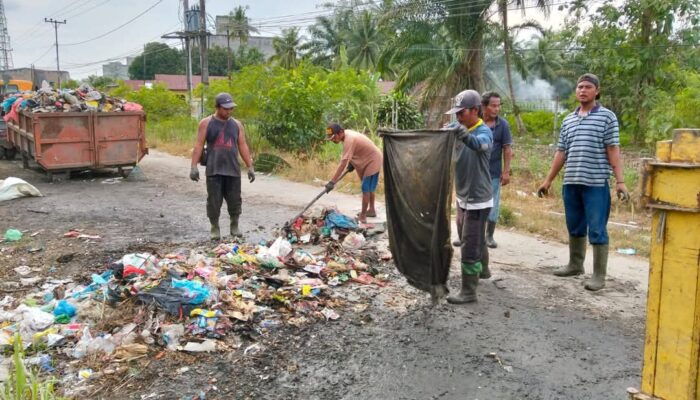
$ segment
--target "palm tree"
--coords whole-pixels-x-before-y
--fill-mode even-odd
[[[308,42],[303,45],[301,50],[305,51],[313,63],[330,68],[340,53],[340,49],[344,41],[342,34],[343,27],[341,26],[337,17],[333,18],[323,16],[317,18],[315,23],[309,27],[309,31],[311,38]]]
[[[509,0],[498,0],[498,8],[502,24],[502,40],[504,51],[504,56],[506,75],[510,97],[512,102],[513,110],[519,135],[526,134],[526,128],[522,120],[515,96],[512,80],[511,63],[511,56],[513,48],[513,36],[515,36],[511,30],[508,23],[508,10]],[[549,16],[549,4],[552,0],[536,0],[536,6],[544,12],[545,16]],[[512,0],[520,8],[524,14],[525,11],[525,0]],[[516,29],[522,29],[522,26]],[[534,26],[534,23],[529,24]]]
[[[372,71],[376,69],[378,62],[384,39],[381,31],[378,25],[378,21],[374,13],[368,10],[364,10],[354,18],[347,36],[347,52],[350,65],[358,69],[363,69]]]
[[[564,71],[563,62],[560,51],[554,51],[550,37],[550,32],[548,31],[543,33],[541,37],[535,42],[530,43],[525,62],[527,67],[532,73],[549,82],[553,82],[562,75]]]
[[[484,57],[483,46],[487,23],[487,12],[493,0],[477,0],[466,3],[449,0],[441,0],[428,2],[421,0],[407,0],[403,2],[398,2],[384,18],[389,19],[402,19],[395,25],[396,32],[391,40],[387,43],[379,61],[379,69],[384,75],[397,74],[399,90],[409,90],[420,85],[421,89],[420,98],[422,107],[435,111],[443,109],[448,105],[456,91],[472,88],[482,92],[484,88]]]
[[[246,44],[251,33],[257,33],[260,31],[250,24],[250,20],[246,14],[246,10],[248,7],[237,6],[234,11],[229,14],[228,29],[228,34],[231,39],[238,39],[240,44],[242,45]]]
[[[299,55],[302,39],[302,38],[299,34],[299,28],[292,28],[290,29],[283,29],[281,37],[275,37],[272,42],[275,53],[271,58],[271,60],[277,62],[282,68],[290,69],[299,65]]]

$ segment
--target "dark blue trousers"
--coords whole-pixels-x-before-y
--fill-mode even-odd
[[[606,185],[599,187],[593,187],[575,184],[569,184],[563,185],[562,191],[567,227],[570,236],[577,237],[584,237],[588,234],[589,242],[594,245],[601,245],[609,243],[607,227],[611,204],[610,191],[606,180]]]

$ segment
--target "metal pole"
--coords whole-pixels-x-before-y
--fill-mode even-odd
[[[142,69],[143,85],[145,88],[146,84],[146,46],[144,43],[144,51],[142,57]]]
[[[230,87],[231,79],[231,55],[230,38],[230,34],[228,26],[226,31],[227,39],[227,76],[229,81],[229,85]]]
[[[56,59],[57,65],[57,73],[58,89],[61,90],[61,82],[60,63],[59,58],[58,39],[57,32],[58,24],[66,24],[67,22],[64,18],[63,22],[52,19],[45,18],[45,22],[54,24],[55,36]]]
[[[206,15],[205,0],[200,0],[200,43],[201,65],[201,79],[203,87],[201,97],[201,114],[204,115],[205,105],[204,106],[205,92],[207,91],[209,83],[208,68],[208,52],[207,29],[206,25],[207,21]]]

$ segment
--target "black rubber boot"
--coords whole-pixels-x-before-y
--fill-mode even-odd
[[[479,275],[468,275],[462,272],[462,284],[461,291],[456,295],[447,297],[447,302],[451,304],[461,304],[472,303],[477,301],[477,295],[476,290],[478,285],[479,279]]]
[[[497,244],[495,241],[493,237],[495,231],[496,223],[496,222],[487,221],[486,236],[486,245],[490,248],[497,248]]]
[[[211,222],[210,235],[210,240],[215,241],[220,240],[221,237],[220,233],[220,229],[218,221],[214,222]]]
[[[580,275],[584,273],[584,268],[583,266],[585,258],[587,237],[573,237],[569,236],[569,263],[566,265],[561,267],[554,271],[554,275],[557,276],[564,277]]]
[[[241,215],[234,215],[230,216],[230,233],[232,237],[237,237],[241,236],[241,233],[239,229],[239,216]]]
[[[492,277],[489,267],[489,254],[488,249],[486,245],[485,244],[482,250],[482,258],[481,262],[482,266],[482,271],[479,275],[480,280],[481,279],[488,279]]]
[[[607,265],[609,245],[593,245],[593,262],[594,272],[591,278],[585,284],[585,289],[592,291],[597,291],[605,287],[605,280],[607,269]]]

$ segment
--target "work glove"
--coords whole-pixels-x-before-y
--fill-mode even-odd
[[[329,181],[325,186],[326,190],[326,194],[327,193],[333,190],[335,186],[335,182],[331,181]]]
[[[630,195],[624,183],[621,182],[616,185],[616,189],[618,200],[622,202],[626,202],[630,200]]]
[[[192,169],[191,170],[189,176],[191,180],[196,182],[199,181],[199,172],[197,167],[195,166],[190,168]]]
[[[349,163],[347,167],[347,171],[348,173],[354,171],[355,169],[355,167],[351,164]]]
[[[247,175],[250,183],[254,182],[255,178],[255,172],[253,167],[251,166],[248,170]]]

